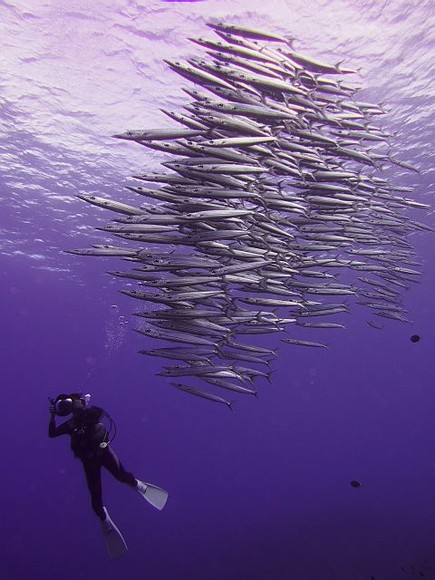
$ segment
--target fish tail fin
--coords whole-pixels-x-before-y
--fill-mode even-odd
[[[220,343],[216,343],[215,346],[217,352],[220,357],[221,358],[225,360],[225,353],[222,351],[221,346],[222,343],[229,344],[230,346],[232,345],[228,342],[228,338],[226,336]]]
[[[271,366],[272,360],[268,360],[266,358],[264,361],[264,365],[265,363],[270,370],[271,368]]]
[[[280,125],[272,127],[265,125],[264,128],[269,127],[273,136],[278,135],[282,131],[283,127],[284,126]],[[287,125],[284,120],[285,127],[287,128]]]
[[[259,283],[259,285],[263,290],[267,291],[268,289],[267,283],[267,279],[264,277],[262,277]]]
[[[266,377],[265,377],[269,383],[270,384],[272,384],[271,377],[272,374],[276,372],[276,369],[274,369],[270,370],[267,374],[266,372]]]

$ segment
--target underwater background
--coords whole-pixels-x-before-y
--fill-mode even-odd
[[[355,304],[340,318],[347,330],[311,330],[307,339],[328,342],[329,350],[282,345],[273,366],[272,383],[262,382],[258,397],[238,397],[233,411],[176,390],[159,373],[161,361],[136,354],[153,342],[132,332],[134,303],[118,291],[123,284],[105,273],[123,266],[119,259],[72,256],[62,251],[105,242],[94,228],[108,223],[108,213],[85,204],[74,196],[81,193],[112,197],[128,203],[130,198],[124,187],[130,175],[147,169],[157,171],[163,155],[110,137],[125,130],[174,125],[159,109],[179,110],[186,101],[185,84],[163,61],[200,53],[187,38],[210,34],[204,22],[216,18],[295,37],[295,49],[324,61],[360,69],[361,100],[383,104],[387,111],[380,124],[394,136],[393,148],[398,158],[418,166],[420,174],[395,169],[394,182],[415,187],[414,200],[433,205],[433,109],[434,5],[428,1],[303,0],[206,0],[194,2],[60,1],[20,0],[0,3],[0,196],[1,351],[3,407],[0,428],[2,461],[0,578],[5,579],[87,580],[125,578],[212,580],[389,580],[435,578],[435,499],[434,357],[435,331],[433,233],[427,230],[411,236],[423,266],[423,276],[403,294],[411,324],[382,319],[382,330],[367,325],[368,311]],[[106,409],[118,425],[113,446],[123,463],[137,477],[169,489],[169,502],[162,512],[155,511],[128,488],[103,472],[104,502],[127,541],[130,551],[122,560],[108,560],[98,520],[92,512],[81,465],[71,454],[67,438],[48,439],[48,397],[72,391],[92,392],[93,403]],[[415,218],[435,228],[433,212],[417,212]],[[261,345],[276,349],[277,341],[267,338]]]

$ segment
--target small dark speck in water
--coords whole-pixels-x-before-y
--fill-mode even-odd
[[[420,341],[420,338],[422,338],[418,335],[412,335],[410,338],[411,342],[415,343]]]
[[[351,486],[355,488],[358,488],[362,486],[362,484],[358,481],[354,480],[353,479],[350,483]]]

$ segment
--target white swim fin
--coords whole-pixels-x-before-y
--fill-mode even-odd
[[[137,485],[136,489],[141,496],[145,499],[154,507],[159,510],[163,509],[167,501],[168,497],[168,492],[159,487],[152,484],[141,481],[136,479]]]
[[[110,558],[115,559],[119,558],[126,554],[128,550],[126,543],[121,533],[110,517],[106,508],[104,506],[103,508],[105,515],[105,520],[101,522],[103,531],[104,539]]]

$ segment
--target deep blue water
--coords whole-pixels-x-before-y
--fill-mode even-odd
[[[296,36],[299,51],[361,69],[361,99],[384,103],[389,112],[383,122],[394,137],[396,155],[420,167],[421,174],[395,170],[395,182],[416,187],[415,199],[433,205],[433,40],[430,35],[435,13],[431,1],[273,1],[131,2],[124,0],[105,2],[21,1],[0,3],[0,88],[1,110],[0,140],[2,360],[3,375],[2,452],[2,554],[0,576],[5,579],[87,580],[135,577],[157,580],[371,580],[435,578],[435,511],[434,352],[435,336],[433,234],[425,231],[411,237],[424,265],[420,284],[413,284],[403,297],[413,323],[385,321],[380,332],[367,326],[367,311],[355,305],[343,318],[347,330],[313,331],[307,339],[328,341],[330,350],[288,347],[274,363],[273,384],[261,383],[259,398],[238,398],[233,411],[174,390],[165,378],[155,376],[161,362],[136,354],[148,341],[131,331],[133,302],[118,292],[123,284],[104,273],[122,266],[115,258],[82,258],[65,254],[62,250],[104,242],[94,227],[108,221],[107,214],[73,197],[80,192],[132,200],[123,188],[129,176],[145,167],[156,171],[163,156],[110,138],[115,133],[131,129],[171,125],[159,108],[177,109],[186,101],[182,82],[161,61],[198,53],[187,38],[206,34],[205,20],[217,17]],[[128,488],[104,473],[105,502],[129,544],[129,554],[120,561],[108,561],[98,520],[92,513],[80,463],[72,457],[66,438],[48,440],[48,397],[67,391],[92,392],[94,403],[108,409],[119,429],[113,445],[124,464],[140,478],[168,488],[171,498],[162,513],[156,512]],[[415,217],[435,228],[432,212],[415,213]],[[414,333],[422,337],[419,343],[409,341]],[[353,479],[362,482],[361,488],[350,487]]]

